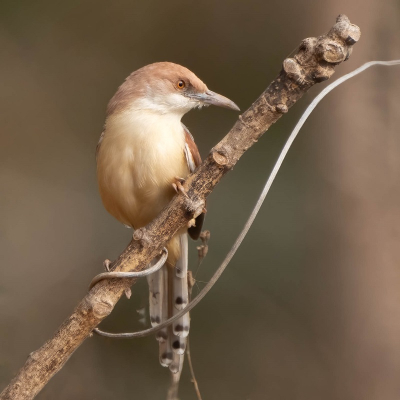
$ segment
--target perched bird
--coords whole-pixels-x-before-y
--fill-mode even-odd
[[[183,115],[193,108],[213,105],[239,110],[236,104],[227,98],[209,90],[199,78],[185,67],[168,62],[161,62],[148,65],[132,73],[119,88],[108,104],[104,129],[99,141],[96,151],[98,184],[103,203],[108,212],[125,225],[137,229],[144,226],[153,220],[182,187],[181,183],[200,164],[201,160],[197,147],[189,130],[180,122]],[[180,230],[167,245],[168,259],[162,269],[148,277],[151,325],[155,326],[164,321],[186,306],[188,302],[188,246],[187,233],[195,240],[199,237],[204,215],[197,217],[195,226]],[[185,350],[190,321],[187,314],[170,327],[158,333],[157,338],[160,350],[160,363],[175,373],[181,370]]]

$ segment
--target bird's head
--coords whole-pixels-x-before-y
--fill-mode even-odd
[[[185,67],[169,62],[161,62],[148,65],[132,73],[120,87],[108,105],[108,114],[124,110],[144,110],[161,114],[175,114],[181,117],[193,108],[212,105],[228,108],[239,111],[239,107],[233,102],[227,98],[208,89],[206,85],[193,73]]]

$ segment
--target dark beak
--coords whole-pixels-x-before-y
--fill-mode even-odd
[[[239,107],[232,101],[229,99],[221,95],[209,90],[208,89],[205,93],[201,93],[191,94],[189,96],[194,99],[200,101],[206,105],[213,105],[226,108],[232,109],[238,111],[240,111]]]

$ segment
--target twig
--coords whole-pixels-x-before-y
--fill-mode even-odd
[[[179,229],[187,225],[188,221],[200,214],[204,208],[206,198],[222,178],[237,162],[240,158],[262,135],[275,122],[315,84],[330,78],[336,66],[349,58],[353,46],[360,38],[360,29],[351,23],[346,16],[341,15],[328,34],[315,38],[304,39],[293,58],[284,59],[282,70],[278,76],[245,113],[241,115],[229,133],[214,147],[209,155],[199,167],[186,181],[184,186],[189,197],[176,196],[154,221],[147,226],[136,231],[130,244],[112,265],[112,270],[126,272],[143,270]],[[53,337],[39,349],[31,354],[23,367],[0,395],[0,400],[24,400],[33,399],[50,379],[60,370],[72,354],[102,320],[109,315],[126,288],[134,284],[134,279],[115,279],[100,281],[83,299],[78,305],[71,316],[65,320]]]
[[[178,397],[178,392],[180,379],[182,371],[183,362],[183,358],[180,359],[180,364],[179,371],[176,373],[170,372],[171,378],[171,383],[169,388],[167,392],[167,400],[179,400]]]
[[[162,255],[157,263],[150,267],[144,270],[136,272],[137,271],[129,272],[122,272],[114,271],[102,273],[95,276],[92,280],[89,286],[89,290],[93,288],[97,283],[105,279],[117,278],[120,279],[135,278],[144,277],[154,273],[160,269],[165,263],[167,259],[168,255],[168,250],[164,246]]]
[[[204,259],[207,255],[209,250],[208,243],[209,240],[211,235],[209,230],[204,230],[206,231],[201,232],[200,237],[202,244],[199,246],[197,246],[198,254],[198,261],[196,269],[194,275],[195,278]]]
[[[190,349],[190,340],[188,336],[186,351],[188,362],[189,367],[192,379],[192,384],[193,382],[194,387],[198,400],[202,400],[201,394],[199,388],[197,380],[195,376],[193,367]]]
[[[197,380],[195,376],[192,360],[190,348],[190,339],[189,337],[187,338],[186,353],[189,367],[191,376],[191,378],[198,400],[202,400],[201,394],[199,388]],[[195,279],[190,271],[188,275],[189,291],[189,301],[193,300],[192,299],[192,291],[195,280]],[[204,240],[205,238],[205,243],[203,240],[203,244],[207,245],[207,242],[209,238],[209,231],[208,233],[208,237],[203,237]]]

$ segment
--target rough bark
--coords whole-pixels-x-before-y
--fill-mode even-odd
[[[209,155],[199,167],[187,180],[184,186],[189,197],[176,196],[154,221],[147,226],[136,231],[130,244],[111,266],[113,271],[138,271],[144,269],[151,259],[157,256],[171,237],[192,218],[203,211],[206,198],[220,180],[237,162],[246,150],[250,148],[272,124],[276,121],[315,84],[330,78],[336,65],[348,59],[351,53],[353,45],[360,39],[360,29],[351,23],[346,16],[341,15],[328,33],[317,38],[308,38],[302,41],[296,54],[291,58],[284,59],[282,71],[247,111],[243,113],[228,134],[211,151]],[[54,336],[35,352],[31,353],[23,367],[0,395],[0,400],[10,399],[17,400],[33,399],[53,376],[60,370],[72,354],[102,320],[111,313],[115,305],[125,290],[135,283],[133,279],[112,279],[98,283],[82,300],[69,318],[64,321]]]

